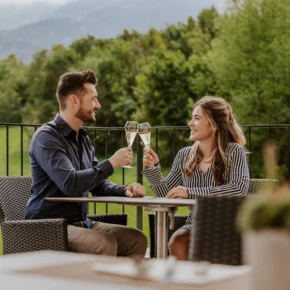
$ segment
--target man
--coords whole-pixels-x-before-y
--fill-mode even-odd
[[[110,158],[100,163],[96,159],[94,149],[87,134],[86,130],[82,128],[84,122],[95,122],[95,112],[102,107],[97,98],[97,92],[95,88],[97,80],[92,69],[81,72],[69,72],[61,76],[57,88],[56,94],[60,110],[54,120],[40,127],[34,134],[29,151],[31,160],[32,181],[31,196],[28,202],[25,219],[66,218],[68,222],[68,241],[69,249],[76,252],[111,255],[129,256],[140,255],[144,256],[147,248],[147,240],[144,234],[139,230],[123,226],[95,222],[87,218],[87,203],[54,202],[45,200],[46,197],[87,197],[89,191],[96,196],[108,195],[113,196],[141,197],[145,195],[145,189],[141,184],[135,183],[128,186],[118,185],[108,181],[107,177],[113,174],[114,169],[131,163],[133,157],[132,148],[121,148]]]

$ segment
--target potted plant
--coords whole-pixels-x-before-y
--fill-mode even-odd
[[[243,233],[245,261],[252,266],[252,289],[257,290],[279,290],[290,289],[290,188],[288,184],[284,184],[272,190],[262,190],[258,195],[247,197],[239,212],[238,219],[239,226]],[[275,176],[275,159],[275,148],[272,146],[268,146],[265,151],[267,163],[267,175],[271,174]]]

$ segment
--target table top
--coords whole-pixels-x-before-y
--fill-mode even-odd
[[[149,206],[179,207],[180,206],[191,206],[196,203],[195,199],[183,199],[181,198],[171,199],[164,197],[154,197],[150,196],[131,198],[127,197],[111,196],[104,196],[100,197],[49,197],[45,199],[50,201],[71,202],[95,202],[114,203],[126,205]]]
[[[156,259],[144,260],[148,267],[147,270],[136,271],[136,265],[131,258],[79,254],[70,252],[42,251],[9,255],[0,257],[0,280],[2,285],[6,285],[10,289],[49,290],[53,289],[58,290],[68,289],[73,290],[83,289],[84,290],[108,289],[129,290],[159,290],[163,289],[172,290],[178,289],[183,290],[249,290],[249,286],[250,266],[231,266],[210,264],[206,275],[201,276],[196,273],[196,263],[179,261],[174,264],[172,274],[169,279],[165,272],[168,267],[168,260],[158,260]]]

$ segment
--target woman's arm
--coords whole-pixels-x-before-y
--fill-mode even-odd
[[[147,168],[141,173],[146,177],[150,183],[152,189],[156,196],[161,197],[166,197],[169,190],[182,184],[182,179],[183,161],[186,157],[191,147],[187,147],[180,150],[177,154],[174,161],[171,169],[168,175],[164,178],[162,175],[161,168],[159,164],[151,168]]]

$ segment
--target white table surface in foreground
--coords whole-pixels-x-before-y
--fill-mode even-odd
[[[148,210],[155,211],[157,220],[156,225],[157,232],[156,237],[156,254],[157,258],[167,258],[168,246],[167,247],[168,240],[168,213],[174,214],[175,210],[179,207],[184,206],[191,206],[195,204],[195,199],[171,199],[164,197],[155,197],[147,196],[140,198],[133,198],[113,196],[103,196],[101,197],[55,197],[47,198],[45,199],[50,201],[69,202],[93,202],[114,203],[118,204],[127,205],[141,206]]]
[[[59,290],[63,289],[76,290],[116,289],[121,290],[142,290],[148,289],[157,290],[164,289],[171,290],[175,289],[184,290],[246,290],[250,289],[249,284],[250,266],[232,266],[210,265],[206,276],[200,276],[195,273],[195,264],[191,262],[177,262],[174,273],[171,279],[167,281],[163,279],[166,266],[167,260],[162,260],[152,259],[147,261],[150,266],[147,276],[143,278],[135,277],[134,267],[132,260],[128,258],[121,258],[102,256],[89,255],[66,252],[43,251],[41,252],[27,253],[10,255],[0,257],[0,277],[1,285],[5,285],[10,290],[18,289],[31,290]]]

